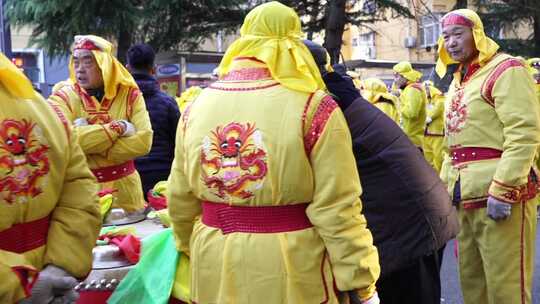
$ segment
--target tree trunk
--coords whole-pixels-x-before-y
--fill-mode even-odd
[[[342,42],[342,38],[346,21],[346,15],[345,8],[346,0],[335,0],[331,1],[328,1],[327,12],[327,23],[325,29],[325,40],[324,45],[327,50],[329,54],[331,59],[331,63],[334,64],[339,62],[340,53]]]
[[[130,31],[126,30],[121,30],[118,37],[118,43],[117,56],[118,60],[124,64],[128,63],[127,62],[127,52],[132,42],[132,34]]]
[[[536,15],[538,16],[533,17],[533,34],[534,40],[533,38],[534,44],[534,48],[533,53],[534,57],[540,57],[540,16]]]

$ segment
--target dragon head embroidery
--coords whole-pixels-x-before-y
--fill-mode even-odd
[[[202,172],[203,181],[213,194],[221,198],[226,199],[236,198],[245,199],[252,197],[254,191],[262,186],[262,183],[267,172],[266,154],[262,138],[262,133],[249,123],[243,124],[233,122],[223,127],[220,126],[208,136],[204,138],[201,152]]]
[[[446,115],[446,129],[448,134],[459,133],[463,128],[467,119],[468,115],[468,110],[467,105],[463,101],[464,94],[463,89],[457,89],[454,96],[451,101],[450,106]]]
[[[48,150],[48,146],[41,143],[36,133],[39,133],[35,124],[25,120],[19,121],[11,119],[6,119],[0,123],[0,193],[3,199],[9,203],[13,203],[17,199],[25,201],[28,196],[34,197],[41,193],[42,189],[37,184],[38,178],[47,174],[49,170],[49,161],[46,154]]]

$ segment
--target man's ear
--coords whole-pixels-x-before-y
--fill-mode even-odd
[[[150,75],[152,75],[152,76],[156,74],[156,69],[154,65],[150,70]]]

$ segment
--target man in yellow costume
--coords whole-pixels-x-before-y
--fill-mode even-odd
[[[540,144],[540,113],[539,104],[535,97],[534,84],[522,60],[498,52],[498,45],[485,35],[482,22],[475,12],[467,9],[460,9],[446,14],[442,20],[443,31],[439,41],[439,59],[435,68],[440,77],[445,75],[448,64],[460,63],[449,90],[445,110],[445,125],[449,154],[444,160],[441,176],[457,206],[461,229],[458,236],[460,279],[465,303],[484,304],[518,303],[523,304],[531,303],[532,274],[534,267],[534,252],[536,228],[536,201],[537,177],[532,170],[535,156]]]
[[[363,81],[362,89],[360,90],[362,97],[363,97],[393,120],[397,124],[399,124],[400,119],[397,105],[399,101],[397,97],[389,93],[387,88],[385,84],[382,80],[375,78],[368,78]]]
[[[4,55],[0,53],[0,99],[2,103],[0,114],[0,244],[0,303],[56,303],[74,303],[78,295],[73,289],[77,283],[76,278],[84,278],[92,268],[92,252],[101,222],[97,202],[97,184],[86,163],[85,156],[76,141],[77,134],[71,132],[70,124],[56,108],[52,108],[39,94],[35,93],[30,82]]]
[[[129,213],[140,212],[144,209],[144,199],[139,175],[135,168],[133,159],[148,154],[152,143],[152,131],[148,113],[142,96],[133,78],[124,66],[113,56],[111,43],[97,36],[89,35],[85,36],[76,36],[70,66],[70,77],[72,85],[67,84],[59,89],[50,97],[50,101],[57,105],[68,119],[74,122],[75,131],[79,136],[79,141],[88,161],[89,166],[103,189],[114,189],[115,203]]]
[[[426,108],[427,98],[421,83],[418,82],[422,76],[422,73],[413,69],[411,64],[405,60],[393,66],[394,74],[394,82],[393,86],[401,90],[400,97],[400,111],[402,123],[402,128],[412,142],[421,150],[423,146],[424,129],[426,118]]]
[[[240,37],[228,49],[220,65],[220,80],[203,91],[182,116],[177,135],[176,155],[168,182],[169,211],[179,250],[191,257],[191,299],[197,303],[339,303],[333,286],[360,299],[362,303],[380,303],[374,286],[380,271],[377,252],[361,211],[360,193],[361,189],[352,151],[350,133],[342,113],[332,98],[323,91],[325,87],[313,58],[302,41],[300,19],[292,9],[277,2],[269,2],[256,7],[245,18]]]
[[[445,96],[439,89],[435,87],[431,81],[425,81],[424,86],[428,101],[427,106],[426,125],[424,135],[424,144],[423,149],[425,158],[438,173],[440,173],[443,160],[444,132],[444,119],[443,114],[444,110]]]

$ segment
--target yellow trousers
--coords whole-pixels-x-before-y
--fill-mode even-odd
[[[444,136],[433,136],[425,135],[423,142],[423,148],[424,156],[428,162],[436,171],[436,172],[440,173],[441,168],[443,160],[443,154]]]
[[[497,222],[487,217],[485,208],[466,210],[461,208],[458,212],[461,228],[458,237],[459,255],[458,260],[461,285],[465,304],[530,304],[534,263],[534,257],[537,215],[536,204],[538,197],[532,200],[512,205],[512,214],[508,219]]]

